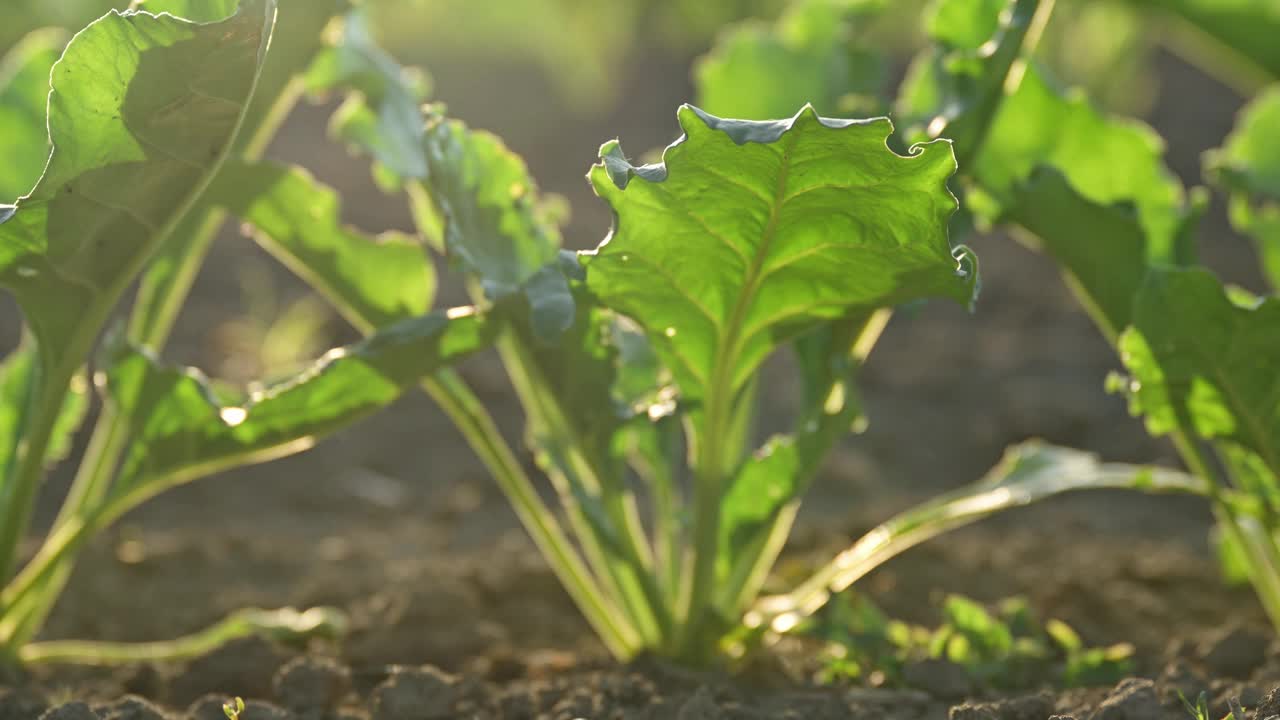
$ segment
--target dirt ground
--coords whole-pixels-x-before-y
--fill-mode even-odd
[[[1109,493],[1071,497],[1010,513],[907,552],[859,585],[894,617],[936,624],[938,598],[956,591],[987,602],[1021,593],[1041,616],[1065,619],[1093,645],[1132,641],[1143,678],[1108,688],[1007,697],[979,688],[819,688],[784,672],[762,672],[745,680],[687,674],[649,661],[621,668],[609,660],[523,534],[505,500],[445,418],[421,395],[411,394],[392,409],[306,454],[191,484],[144,506],[89,547],[47,631],[48,638],[159,639],[193,631],[242,606],[337,605],[352,614],[354,632],[340,647],[316,647],[307,655],[248,640],[185,666],[127,668],[119,671],[43,670],[0,690],[0,720],[37,717],[50,705],[53,718],[221,718],[220,701],[228,693],[254,699],[244,718],[646,718],[994,718],[1042,720],[1057,712],[1115,720],[1185,717],[1175,693],[1209,689],[1219,711],[1233,694],[1252,707],[1280,680],[1280,653],[1250,592],[1224,588],[1207,550],[1208,512],[1199,501]],[[788,563],[817,562],[877,523],[927,497],[977,479],[1009,444],[1031,437],[1094,450],[1111,460],[1175,462],[1169,446],[1151,439],[1102,384],[1118,362],[1073,301],[1049,261],[1001,235],[974,241],[983,261],[984,293],[976,314],[938,304],[896,317],[871,359],[863,384],[872,423],[866,434],[847,439],[820,476],[787,553]],[[634,154],[674,139],[674,107],[691,99],[687,60],[654,57],[623,85],[621,106],[596,118],[560,123],[546,81],[528,67],[433,66],[439,96],[462,118],[503,135],[529,162],[545,189],[566,195],[575,209],[567,238],[573,247],[589,247],[607,230],[608,214],[582,180],[600,142],[617,135]],[[1198,182],[1199,154],[1225,135],[1241,100],[1175,58],[1160,60],[1166,80],[1150,120],[1169,138],[1171,166],[1189,182]],[[402,207],[373,190],[365,166],[331,145],[320,148],[326,112],[300,109],[271,153],[282,160],[302,159],[322,179],[345,190],[347,220],[372,231],[408,225]],[[226,359],[213,329],[242,311],[237,268],[260,254],[231,232],[216,248],[174,338],[171,359],[213,367]],[[1231,235],[1217,207],[1204,227],[1204,255],[1217,270],[1249,286],[1260,285],[1244,240]],[[484,356],[463,369],[512,437],[518,437],[520,417],[494,358]],[[47,522],[66,483],[63,471],[49,487],[41,510]],[[767,412],[786,413],[792,397],[784,383],[772,389]],[[281,293],[292,298],[305,290],[279,271]],[[351,337],[335,324],[333,341]],[[461,299],[446,287],[444,301]]]

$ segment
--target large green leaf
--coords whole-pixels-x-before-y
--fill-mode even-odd
[[[596,192],[612,206],[617,217],[610,237],[587,259],[587,285],[604,303],[641,324],[688,399],[716,392],[735,393],[779,344],[823,322],[842,317],[854,308],[874,308],[923,297],[946,296],[967,304],[973,300],[977,279],[973,264],[954,258],[946,236],[946,223],[956,204],[945,183],[956,167],[947,142],[919,146],[909,158],[895,154],[884,143],[892,129],[888,120],[852,121],[823,119],[807,107],[790,120],[763,122],[722,120],[686,105],[677,114],[685,136],[665,151],[662,164],[637,167],[628,162],[616,142],[606,144],[589,176]]]
[[[106,387],[118,413],[130,423],[134,439],[113,492],[113,497],[131,504],[170,485],[232,467],[271,459],[312,447],[317,439],[382,409],[425,376],[491,344],[495,326],[469,308],[457,308],[403,321],[386,327],[358,344],[335,350],[293,379],[249,395],[242,403],[227,406],[215,398],[207,382],[194,370],[161,367],[146,353],[127,349],[112,365]]]
[[[0,174],[0,201],[12,201],[32,189],[41,174],[49,155],[46,115],[50,71],[66,43],[67,35],[59,29],[49,29],[31,33],[0,59],[0,157],[4,158],[4,170]]]
[[[1127,326],[1134,298],[1148,263],[1183,264],[1194,257],[1193,227],[1198,217],[1199,199],[1189,209],[1183,187],[1163,163],[1163,141],[1149,128],[1137,122],[1103,116],[1080,95],[1060,95],[1034,67],[1029,67],[1018,90],[1004,100],[991,132],[991,139],[968,171],[981,187],[971,197],[970,207],[987,218],[1013,221],[1030,231],[1061,264],[1101,328],[1113,337]]]
[[[364,11],[353,11],[346,16],[341,36],[319,54],[306,76],[307,87],[312,93],[326,92],[341,88],[356,91],[334,117],[334,130],[338,136],[368,152],[385,167],[401,177],[422,180],[427,176],[428,166],[421,136],[425,118],[420,106],[427,93],[425,78],[421,73],[400,66],[378,46],[371,32]]]
[[[431,195],[446,221],[445,236],[447,252],[457,265],[478,279],[489,297],[497,298],[519,291],[545,267],[557,262],[561,241],[558,229],[553,221],[523,160],[509,149],[495,135],[469,129],[460,122],[436,119],[427,128],[426,141]]]
[[[972,173],[996,200],[1008,205],[1018,185],[1026,181],[1038,166],[1048,166],[1060,172],[1083,199],[1097,205],[1131,204],[1135,209],[1149,242],[1148,254],[1155,260],[1171,257],[1183,223],[1185,193],[1180,183],[1163,163],[1164,144],[1158,134],[1140,122],[1108,117],[1094,109],[1083,96],[1058,93],[1040,71],[1029,67],[1017,91],[1005,99],[991,132],[995,140],[982,152]]]
[[[1150,433],[1157,435],[1178,431],[1191,431],[1203,438],[1225,441],[1257,456],[1276,477],[1280,477],[1280,299],[1270,298],[1245,305],[1234,302],[1220,281],[1204,269],[1163,269],[1150,271],[1135,306],[1133,325],[1121,338],[1122,356],[1132,379],[1129,389],[1132,412],[1144,416]]]
[[[719,116],[762,120],[786,116],[808,102],[820,112],[835,115],[881,111],[880,95],[886,80],[886,62],[857,38],[857,30],[869,24],[884,5],[877,0],[800,0],[792,4],[775,23],[769,24],[750,19],[723,32],[712,52],[701,59],[694,70],[700,106]]]
[[[1280,85],[1255,97],[1241,113],[1234,130],[1227,138],[1222,148],[1205,154],[1206,171],[1218,184],[1231,192],[1231,219],[1236,228],[1253,236],[1257,242],[1266,272],[1275,288],[1280,289],[1280,139],[1276,131],[1280,126]]]
[[[54,149],[45,173],[30,195],[20,200],[15,211],[0,216],[0,285],[12,291],[22,306],[47,366],[64,367],[80,363],[83,347],[68,349],[66,343],[90,337],[146,260],[200,194],[234,141],[256,82],[274,22],[276,4],[271,0],[248,0],[237,15],[218,23],[200,25],[166,15],[156,16],[141,12],[111,13],[76,35],[53,70],[48,125]]]
[[[423,247],[404,235],[391,234],[375,239],[340,223],[340,200],[333,190],[318,183],[303,170],[266,163],[253,164],[229,162],[208,192],[208,202],[224,208],[255,228],[257,242],[322,293],[333,303],[353,325],[366,332],[394,321],[426,313],[434,299],[435,272]]]
[[[307,68],[324,44],[324,31],[334,17],[346,9],[347,0],[283,0],[266,64],[262,70],[257,89],[234,147],[235,154],[248,159],[257,159],[286,116],[300,90],[294,79]],[[133,342],[154,347],[162,346],[205,254],[219,226],[220,215],[203,202],[186,216],[182,224],[154,256],[140,282],[130,327],[130,338]],[[237,0],[149,0],[144,7],[153,12],[168,12],[191,20],[211,21],[227,17],[235,8]]]

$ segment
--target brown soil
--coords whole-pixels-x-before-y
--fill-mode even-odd
[[[1144,678],[1114,687],[1013,697],[971,687],[976,705],[940,686],[893,689],[812,686],[803,675],[803,663],[733,678],[687,674],[651,661],[622,667],[608,660],[524,535],[503,498],[443,415],[422,396],[412,394],[389,411],[304,455],[194,483],[143,507],[90,546],[47,631],[47,638],[158,639],[193,631],[242,606],[337,605],[352,614],[353,633],[341,646],[286,649],[246,640],[190,664],[105,671],[53,668],[0,686],[0,719],[55,718],[219,718],[227,694],[253,699],[243,718],[549,718],[675,718],[932,718],[1042,720],[1055,712],[1114,720],[1185,718],[1175,693],[1209,690],[1219,714],[1232,694],[1253,708],[1280,679],[1280,653],[1250,592],[1223,588],[1206,548],[1209,513],[1196,501],[1115,494],[1078,496],[1007,514],[911,551],[870,576],[859,587],[895,617],[931,623],[941,595],[956,591],[987,602],[1022,593],[1041,616],[1064,618],[1092,644],[1133,642]],[[1031,437],[1091,449],[1115,460],[1173,462],[1172,450],[1151,438],[1101,386],[1116,359],[1072,301],[1050,262],[1000,235],[977,239],[986,288],[976,315],[939,304],[897,317],[870,362],[864,383],[872,429],[840,446],[818,482],[787,554],[787,563],[817,562],[895,511],[979,477],[1009,444]],[[526,158],[547,189],[569,196],[576,213],[567,233],[575,248],[594,244],[609,221],[581,179],[598,142],[618,134],[633,153],[667,142],[675,131],[673,108],[690,97],[686,62],[651,58],[623,89],[624,106],[600,118],[561,122],[564,111],[536,98],[546,84],[529,68],[433,65],[439,93],[462,118],[500,133]],[[1170,136],[1173,168],[1194,182],[1198,154],[1226,133],[1239,100],[1174,59],[1164,59],[1167,81],[1152,121]],[[318,147],[326,116],[319,109],[302,109],[277,144],[277,158],[299,159],[345,192],[348,220],[373,231],[408,224],[399,204],[372,191],[365,167],[331,146]],[[209,330],[239,313],[237,269],[259,252],[230,234],[215,250],[174,339],[171,358],[216,367],[227,354]],[[1233,279],[1258,285],[1244,242],[1229,233],[1219,212],[1205,225],[1205,256]],[[513,438],[519,437],[519,414],[493,357],[469,364],[464,370]],[[773,385],[767,407],[785,414],[793,396],[784,384]],[[42,511],[47,522],[66,480],[64,469],[48,489]],[[493,97],[530,99],[519,114],[492,106]],[[287,298],[306,291],[281,271],[275,277]],[[497,85],[519,95],[474,90]]]

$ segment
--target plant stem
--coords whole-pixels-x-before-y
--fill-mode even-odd
[[[1280,563],[1274,538],[1253,519],[1237,517],[1223,495],[1227,486],[1192,435],[1184,429],[1183,418],[1179,418],[1179,425],[1172,435],[1175,447],[1189,470],[1206,481],[1215,517],[1223,531],[1249,556],[1249,576],[1260,602],[1274,626],[1280,627]]]
[[[204,655],[233,640],[254,635],[267,635],[279,638],[297,640],[316,635],[329,636],[345,633],[346,621],[340,612],[330,608],[313,608],[303,612],[286,608],[274,611],[251,609],[238,611],[210,628],[184,637],[168,641],[141,643],[110,643],[71,641],[56,641],[28,644],[20,650],[19,659],[25,664],[73,663],[83,665],[108,666],[126,664],[184,660]]]
[[[747,627],[785,633],[825,604],[832,594],[841,592],[872,570],[897,555],[929,539],[1010,508],[1024,506],[1064,492],[1093,489],[1126,489],[1210,496],[1211,491],[1204,479],[1165,469],[1112,464],[1083,463],[1077,458],[1090,457],[1083,453],[1029,444],[1016,448],[982,481],[923,503],[900,514],[872,530],[788,594],[760,599],[743,620]],[[1068,462],[1059,464],[1051,456],[1048,461],[1035,462],[1034,453],[1068,453]],[[1018,457],[1030,447],[1030,461]]]
[[[575,603],[615,657],[625,659],[634,655],[641,643],[635,629],[622,620],[622,613],[604,597],[569,540],[563,533],[553,514],[542,501],[532,483],[484,407],[454,371],[444,371],[423,383],[423,388],[448,415],[507,496],[525,528]]]
[[[128,342],[158,351],[164,347],[225,217],[224,213],[209,206],[198,206],[181,219],[186,231],[173,234],[183,245],[169,255],[175,266],[167,283],[157,285],[144,284],[135,303],[128,330]],[[53,524],[54,530],[99,506],[109,491],[119,460],[128,446],[129,429],[110,404],[104,403],[74,480]],[[27,642],[39,631],[66,583],[74,563],[74,554],[65,548],[57,554],[57,566],[44,578],[39,593],[41,597],[29,599],[23,609],[23,617],[10,639],[19,644]],[[250,160],[260,158],[304,92],[304,82],[295,77],[285,84],[279,95],[243,147],[243,156]]]
[[[620,488],[604,490],[600,474],[582,452],[581,440],[572,429],[555,400],[547,396],[545,380],[535,375],[536,367],[526,348],[510,331],[498,340],[498,349],[513,385],[532,426],[547,432],[547,440],[558,445],[549,449],[554,461],[546,473],[555,485],[586,555],[602,580],[609,583],[615,596],[625,608],[635,627],[651,646],[661,642],[670,625],[661,594],[642,550],[643,537],[634,508],[634,499]],[[590,497],[603,498],[602,506],[617,537],[612,542],[601,534],[583,507],[575,487]]]
[[[780,509],[773,519],[769,529],[754,546],[747,548],[735,565],[728,581],[723,584],[721,611],[730,616],[741,615],[758,595],[789,536],[805,492],[831,449],[845,434],[860,410],[849,395],[855,385],[858,373],[893,316],[892,308],[881,308],[862,318],[847,321],[848,334],[841,338],[849,343],[846,371],[835,373],[821,395],[822,404],[802,424],[801,437],[805,444],[801,454],[807,460],[797,471],[795,499]],[[845,386],[845,396],[839,408],[826,408],[826,399],[839,383]],[[817,426],[811,433],[803,430],[811,423]]]
[[[18,549],[28,527],[32,506],[44,472],[45,457],[68,390],[76,371],[76,366],[62,367],[44,361],[44,350],[39,348],[39,360],[32,369],[38,375],[33,382],[34,391],[30,398],[13,474],[5,483],[6,496],[0,498],[0,579],[8,582],[16,566]],[[83,329],[68,344],[65,356],[78,359],[87,355],[92,344],[94,334]]]

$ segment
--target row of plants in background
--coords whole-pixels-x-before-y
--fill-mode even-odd
[[[850,25],[877,7],[857,0],[799,0],[776,25],[729,33],[697,75],[707,109],[679,108],[680,137],[653,165],[633,165],[616,142],[605,143],[588,180],[614,213],[614,228],[593,252],[562,251],[559,206],[542,197],[522,161],[494,137],[443,117],[443,107],[424,105],[426,84],[376,47],[362,14],[325,1],[282,0],[271,52],[275,2],[149,0],[146,10],[109,15],[76,36],[53,67],[47,126],[55,149],[36,189],[0,214],[0,283],[20,301],[30,332],[4,372],[0,443],[0,644],[9,662],[121,660],[184,654],[251,630],[302,632],[341,624],[332,613],[241,613],[205,633],[140,647],[34,641],[84,542],[130,508],[179,482],[301,450],[419,385],[450,416],[508,497],[530,535],[604,645],[623,660],[646,650],[698,665],[742,656],[763,641],[801,626],[831,598],[888,558],[947,529],[1066,490],[1118,487],[1208,495],[1221,515],[1226,538],[1273,610],[1280,610],[1274,527],[1275,443],[1280,438],[1275,303],[1248,303],[1201,270],[1163,268],[1189,261],[1193,208],[1160,162],[1158,141],[1145,129],[1098,115],[1083,100],[1061,97],[1031,58],[1053,10],[1051,0],[938,2],[928,23],[934,43],[915,64],[898,102],[903,132],[885,120],[832,120],[818,114],[881,104],[872,57]],[[762,589],[824,455],[862,420],[856,375],[897,305],[937,297],[972,305],[979,289],[977,257],[956,241],[973,225],[1002,220],[1027,228],[1064,264],[1100,326],[1123,349],[1135,408],[1147,413],[1153,432],[1176,432],[1194,474],[1100,462],[1086,453],[1032,443],[1013,448],[985,480],[908,511],[875,529],[790,592],[762,597]],[[306,280],[368,339],[333,352],[296,378],[238,398],[192,372],[155,361],[215,232],[228,214],[245,223],[260,246]],[[301,92],[346,96],[331,125],[336,138],[371,157],[379,184],[407,199],[421,237],[371,236],[339,223],[339,198],[301,169],[261,161],[262,149]],[[561,506],[556,512],[453,364],[488,346],[496,347],[527,418],[526,442]],[[36,490],[47,465],[63,456],[92,384],[105,400],[66,505],[34,559],[14,573]],[[791,433],[761,438],[755,418],[762,365],[780,352],[793,354],[803,399]],[[1221,177],[1242,195],[1235,214],[1242,225],[1274,226],[1274,177],[1251,171],[1257,137],[1223,153]],[[28,135],[45,120],[38,83],[55,53],[33,40],[0,85]],[[466,278],[474,306],[433,311],[433,250]],[[1198,437],[1218,441],[1239,484],[1220,482],[1196,448]],[[133,314],[93,353],[120,297],[140,277]]]

